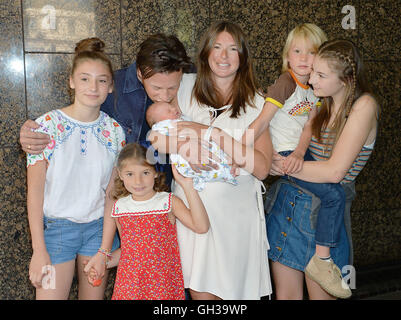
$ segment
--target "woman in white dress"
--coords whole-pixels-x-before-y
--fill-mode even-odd
[[[210,229],[206,234],[195,234],[177,221],[177,228],[184,278],[185,287],[190,289],[191,297],[195,299],[258,299],[271,294],[271,286],[267,254],[268,246],[266,235],[264,212],[262,200],[262,180],[267,176],[271,166],[272,148],[270,136],[267,129],[255,142],[246,146],[239,143],[244,132],[261,111],[264,104],[264,98],[257,93],[252,71],[252,66],[247,42],[243,32],[237,25],[229,22],[217,22],[210,27],[201,41],[197,64],[198,74],[184,74],[179,88],[177,101],[182,112],[196,122],[178,122],[176,135],[189,137],[186,144],[177,143],[177,136],[173,135],[167,137],[152,131],[148,138],[161,153],[179,153],[197,168],[207,168],[209,154],[201,156],[205,149],[199,147],[201,139],[214,141],[228,154],[239,168],[240,173],[237,186],[222,182],[206,183],[205,189],[199,193],[209,215]],[[184,193],[177,183],[173,187],[173,192],[186,201]],[[186,145],[185,150],[179,146]]]

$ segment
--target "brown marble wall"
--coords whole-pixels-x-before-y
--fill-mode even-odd
[[[352,209],[352,218],[356,266],[367,266],[401,260],[400,140],[398,136],[400,131],[401,84],[400,43],[401,30],[399,26],[401,7],[400,1],[380,0],[297,0],[291,1],[269,0],[250,1],[242,0],[145,0],[141,1],[115,0],[1,0],[0,6],[0,167],[0,299],[34,299],[34,290],[28,279],[28,267],[31,253],[29,232],[26,213],[26,181],[25,158],[18,144],[19,128],[26,118],[34,118],[46,111],[66,105],[69,101],[67,86],[68,69],[74,45],[78,40],[90,36],[98,36],[105,41],[116,68],[127,66],[133,61],[140,43],[150,34],[157,32],[174,33],[181,39],[193,58],[199,38],[213,20],[228,19],[240,24],[248,34],[254,57],[257,76],[262,88],[270,84],[279,76],[281,51],[288,31],[300,22],[314,22],[327,32],[329,38],[340,37],[351,39],[360,47],[374,88],[382,108],[381,122],[375,150],[370,161],[358,179],[357,188],[358,195]],[[356,29],[344,29],[341,23],[346,14],[340,11],[346,4],[355,7]],[[110,282],[106,298],[110,298],[112,283]],[[70,298],[76,298],[75,284]]]

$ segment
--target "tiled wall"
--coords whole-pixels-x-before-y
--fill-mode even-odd
[[[69,101],[67,86],[68,70],[74,45],[80,39],[91,36],[97,36],[105,40],[108,50],[117,68],[127,66],[133,61],[140,43],[150,34],[158,32],[174,33],[182,40],[191,56],[195,54],[196,46],[201,35],[213,20],[229,19],[240,24],[248,34],[256,64],[256,71],[261,87],[267,87],[279,74],[281,52],[287,32],[300,22],[314,22],[323,28],[330,38],[338,37],[349,38],[359,45],[367,66],[369,77],[378,96],[382,109],[381,122],[376,148],[371,159],[358,180],[357,189],[358,195],[352,209],[352,218],[356,266],[367,266],[400,260],[401,256],[400,137],[401,92],[400,77],[401,2],[386,0],[296,0],[292,1],[266,0],[147,0],[139,1],[117,0],[0,0],[0,252],[0,299],[34,299],[34,290],[28,279],[28,268],[31,252],[26,210],[26,180],[25,159],[18,143],[19,128],[26,118],[34,118],[48,110],[65,106]],[[346,4],[355,7],[356,29],[344,29],[341,22],[347,13],[340,12]],[[70,297],[76,298],[75,285]],[[106,296],[110,297],[111,281]]]

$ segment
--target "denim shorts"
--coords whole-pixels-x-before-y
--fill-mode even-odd
[[[46,247],[53,265],[63,263],[71,260],[75,260],[77,254],[90,257],[96,254],[101,245],[103,228],[103,218],[98,219],[88,223],[76,223],[66,219],[57,219],[44,217],[44,235]],[[112,250],[117,249],[120,245],[117,233],[113,242]]]
[[[267,215],[266,219],[267,233],[270,249],[268,253],[269,259],[303,272],[307,264],[314,254],[316,245],[314,237],[315,233],[317,213],[316,201],[312,201],[312,195],[307,193],[304,189],[297,188],[293,185],[281,179],[270,188],[266,198],[265,206]],[[331,255],[334,261],[340,269],[344,266],[349,264],[349,258],[350,248],[344,222],[340,231],[340,238],[337,247],[331,249]],[[315,200],[319,199],[313,196]]]

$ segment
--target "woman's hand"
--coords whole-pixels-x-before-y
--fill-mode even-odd
[[[38,132],[34,132],[34,130],[38,129],[39,125],[35,121],[28,119],[23,125],[20,130],[20,137],[19,141],[23,150],[28,153],[35,154],[40,154],[50,142],[50,137],[46,134]]]
[[[51,270],[47,270],[46,266],[51,266],[51,260],[49,255],[47,251],[36,251],[34,250],[30,263],[29,270],[29,278],[32,284],[35,288],[41,288],[42,286],[42,280],[46,273],[50,271]]]
[[[210,142],[203,139],[209,127],[200,123],[189,121],[181,121],[176,123],[176,128],[173,129],[174,133],[178,138],[178,153],[187,160],[194,171],[198,173],[202,171],[209,171],[213,169],[217,169],[218,167],[214,162],[210,161],[210,158],[220,163],[220,159],[218,159],[209,151],[210,147]]]
[[[148,136],[148,139],[156,149],[163,153],[176,153],[183,157],[190,165],[193,170],[198,173],[202,171],[209,171],[213,169],[217,169],[218,167],[211,159],[217,162],[221,161],[209,151],[210,147],[210,142],[202,140],[202,134],[206,133],[208,127],[194,122],[180,121],[175,128],[169,130],[169,135],[167,137],[152,130]]]
[[[187,160],[193,170],[198,173],[202,171],[209,171],[213,169],[218,169],[218,165],[209,159],[212,159],[217,162],[221,162],[210,150],[210,143],[200,139],[178,138],[177,143],[177,149],[179,154],[186,160]]]
[[[113,268],[118,266],[119,261],[121,256],[121,248],[119,248],[117,249],[111,253],[111,258],[108,262],[107,265],[107,269]]]

